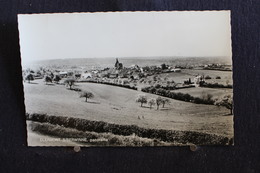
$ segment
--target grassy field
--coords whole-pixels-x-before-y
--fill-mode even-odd
[[[77,92],[69,90],[63,85],[45,85],[42,80],[35,80],[32,84],[24,83],[26,112],[31,113],[45,113],[49,115],[62,116],[66,116],[86,119],[96,121],[104,121],[110,123],[126,125],[136,125],[140,127],[155,129],[178,130],[186,131],[185,130],[209,133],[232,137],[233,135],[233,116],[225,116],[230,113],[226,108],[207,105],[202,105],[184,102],[171,99],[170,105],[167,105],[159,110],[154,109],[149,109],[148,106],[140,107],[140,104],[136,103],[135,100],[138,94],[144,94],[140,91],[136,91],[123,88],[99,84],[89,83],[77,83],[75,87],[92,92],[96,96],[92,99],[89,99],[89,102],[85,102],[85,98],[79,98],[79,94]],[[150,94],[145,94],[150,98],[156,98],[157,96]]]
[[[230,71],[226,71],[208,70],[204,70],[186,69],[182,69],[181,72],[175,73],[174,72],[170,73],[162,73],[158,75],[157,76],[162,79],[166,78],[167,76],[168,80],[173,80],[177,83],[183,83],[185,79],[186,80],[188,80],[190,77],[192,82],[194,78],[194,77],[198,75],[210,76],[213,79],[206,80],[207,83],[217,83],[226,85],[227,79],[229,82],[229,84],[233,84],[232,76],[232,72]],[[153,76],[149,76],[148,79],[148,80],[152,80]],[[221,79],[216,79],[217,75],[221,77]]]
[[[230,71],[225,71],[209,70],[199,70],[185,69],[184,68],[183,73],[185,73],[189,75],[195,76],[198,75],[210,76],[213,79],[209,79],[205,81],[208,83],[217,83],[225,85],[227,84],[227,80],[228,82],[228,83],[232,85],[233,83],[232,76],[232,72]],[[217,76],[219,76],[222,78],[220,79],[216,79]]]

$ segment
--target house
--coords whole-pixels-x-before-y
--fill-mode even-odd
[[[109,78],[117,78],[118,76],[118,74],[116,73],[111,73],[110,75],[109,73]]]
[[[119,74],[118,70],[112,69],[109,71],[109,78],[116,78],[120,75]]]
[[[204,81],[203,76],[199,75],[194,78],[194,83],[195,87],[198,87],[201,81]]]
[[[181,72],[181,69],[179,68],[175,68],[171,69],[171,72]]]
[[[81,78],[86,79],[92,78],[92,74],[90,73],[83,73],[81,76]]]
[[[60,72],[59,73],[60,77],[62,78],[66,78],[68,76],[68,72],[64,71]]]

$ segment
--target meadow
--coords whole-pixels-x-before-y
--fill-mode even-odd
[[[140,104],[135,102],[136,97],[140,94],[144,94],[142,92],[119,87],[92,83],[77,83],[74,87],[89,91],[93,93],[95,97],[87,102],[86,103],[84,98],[79,98],[79,93],[75,91],[70,90],[63,85],[57,84],[52,84],[46,85],[41,78],[40,80],[36,80],[31,83],[24,83],[25,100],[26,110],[27,113],[35,113],[59,116],[66,116],[96,121],[102,121],[113,124],[128,125],[135,125],[142,128],[172,130],[193,131],[231,137],[233,136],[233,116],[226,116],[229,112],[229,110],[223,107],[219,107],[212,105],[206,105],[190,103],[171,99],[170,104],[158,110],[156,110],[154,106],[151,110],[147,104],[140,108]],[[148,98],[156,98],[156,95],[146,93]]]
[[[91,83],[86,80],[81,82],[76,82],[74,86],[70,89],[64,85],[64,79],[57,83],[44,82],[44,79],[37,78],[29,83],[25,81],[24,86],[26,113],[32,115],[43,117],[44,121],[38,121],[37,118],[28,119],[28,141],[33,145],[45,145],[36,141],[45,136],[52,138],[59,137],[77,136],[85,137],[104,138],[108,139],[108,143],[97,143],[94,145],[105,146],[140,146],[145,145],[149,146],[162,145],[186,145],[190,143],[203,144],[220,144],[222,139],[226,138],[230,139],[233,138],[233,116],[228,114],[231,112],[227,108],[220,106],[191,103],[189,100],[185,102],[168,98],[170,102],[157,110],[155,104],[151,107],[147,104],[141,105],[135,101],[139,95],[145,95],[149,99],[156,99],[159,95],[141,92],[141,88],[149,86],[164,85],[168,82],[182,86],[184,82],[190,79],[192,83],[197,75],[211,76],[211,79],[204,80],[208,83],[216,83],[225,85],[229,84],[233,84],[231,71],[203,70],[200,66],[211,62],[211,58],[168,58],[152,58],[148,59],[144,58],[123,58],[119,61],[123,63],[125,68],[134,64],[140,64],[140,67],[155,65],[159,66],[164,63],[172,65],[196,66],[201,68],[187,69],[181,69],[181,72],[158,72],[139,79],[132,80],[128,78],[119,79],[128,81],[129,86],[138,88],[138,90],[98,83]],[[83,59],[54,60],[42,61],[38,66],[53,72],[57,70],[62,71],[84,71],[94,69],[102,69],[106,67],[113,68],[114,58],[102,59],[90,59]],[[188,94],[194,97],[202,97],[206,94],[212,95],[212,100],[227,94],[232,94],[233,89],[221,88],[194,87],[190,88],[171,90],[171,92]],[[65,127],[65,124],[54,122],[47,117],[53,117],[58,119],[62,122],[69,118],[78,123]],[[85,98],[80,98],[80,91],[87,91],[92,93],[95,97],[89,98],[86,103]],[[75,145],[75,142],[51,142],[47,145]],[[179,134],[184,134],[183,139],[174,140]],[[110,78],[105,79],[113,83],[116,79]],[[84,146],[91,146],[92,144],[84,142]],[[127,129],[127,133],[121,132],[120,129]],[[201,142],[206,138],[210,141]],[[89,124],[89,127],[85,127],[84,124]],[[131,135],[137,133],[139,136]],[[158,140],[155,144],[153,140]],[[151,133],[152,136],[146,135]],[[219,60],[215,62],[223,62]]]

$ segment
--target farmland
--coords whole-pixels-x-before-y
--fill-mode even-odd
[[[96,96],[87,103],[82,99],[80,99],[78,93],[68,89],[63,85],[45,85],[42,80],[35,80],[34,83],[24,83],[26,111],[29,113],[42,113],[50,115],[63,116],[67,116],[91,120],[98,121],[104,121],[110,123],[129,125],[133,124],[141,127],[155,129],[180,130],[186,130],[202,132],[215,134],[232,137],[233,135],[233,116],[226,116],[229,112],[225,107],[217,107],[213,105],[202,105],[184,102],[171,99],[171,103],[160,110],[150,109],[148,106],[142,107],[134,100],[141,92],[117,87],[99,84],[87,83],[77,83],[75,87],[90,91]],[[156,97],[154,94],[145,94],[150,98]]]
[[[186,145],[190,143],[199,144],[218,144],[225,145],[230,142],[233,137],[233,120],[231,103],[223,106],[221,102],[225,96],[233,95],[232,84],[232,71],[224,69],[228,66],[221,64],[210,64],[204,66],[219,69],[205,69],[203,64],[194,61],[187,61],[189,65],[185,63],[182,65],[177,61],[172,64],[160,64],[161,60],[156,63],[156,59],[150,62],[152,64],[140,67],[137,63],[125,68],[122,62],[127,64],[137,62],[137,59],[119,61],[116,57],[114,68],[110,58],[103,68],[94,66],[98,64],[95,60],[87,66],[76,64],[72,66],[66,61],[58,66],[53,64],[33,70],[29,68],[23,71],[26,113],[29,126],[28,135],[33,140],[29,143],[37,146],[37,140],[44,135],[51,138],[56,137],[71,137],[75,136],[88,138],[93,137],[99,140],[105,138],[107,143],[96,143],[96,145],[106,146],[110,145],[129,146]],[[76,141],[61,141],[60,145],[73,145]],[[92,143],[84,143],[84,146],[92,146]],[[173,66],[176,62],[180,66]],[[55,145],[56,141],[49,144]]]

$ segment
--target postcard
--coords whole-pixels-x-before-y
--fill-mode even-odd
[[[233,145],[234,132],[233,127],[233,91],[230,11],[153,11],[149,12],[112,12],[78,13],[28,14],[18,14],[18,20],[25,105],[28,142],[28,146],[83,146],[87,147],[98,146],[132,146],[136,147],[149,146],[223,145]]]

